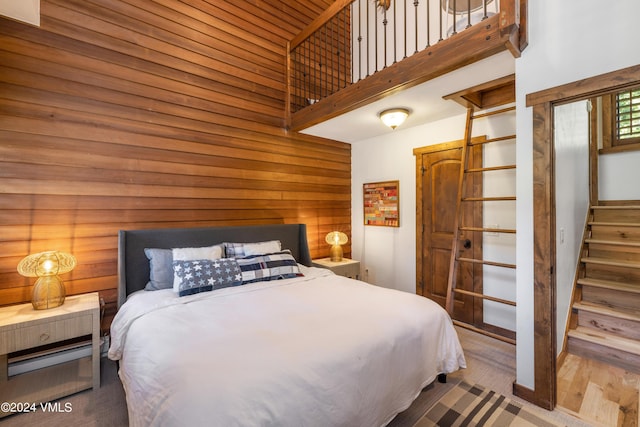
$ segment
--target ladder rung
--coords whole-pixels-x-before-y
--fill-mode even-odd
[[[511,111],[513,111],[517,108],[514,106],[510,106],[512,107],[508,107],[498,110],[496,110],[476,115],[472,115],[470,119],[474,119],[486,117],[499,114],[505,113]]]
[[[470,197],[464,198],[461,200],[466,202],[469,201],[515,201],[517,197],[513,196],[506,196],[502,197]]]
[[[489,143],[502,141],[515,139],[516,135],[514,133],[513,135],[509,135],[500,137],[492,138],[480,141],[472,142],[471,141],[466,145],[469,146],[473,146],[487,144]]]
[[[488,167],[467,169],[465,172],[469,173],[474,172],[478,172],[495,171],[500,170],[515,169],[517,165],[505,165],[503,166]]]
[[[474,259],[470,258],[457,258],[458,261],[467,262],[478,264],[482,264],[487,265],[508,268],[516,268],[515,264],[502,263],[491,261]]]
[[[454,319],[452,319],[453,325],[458,326],[493,338],[510,344],[515,345],[516,343],[515,339],[509,338],[477,327]]]
[[[466,290],[453,288],[453,291],[462,294],[468,295],[479,298],[489,300],[500,303],[512,306],[516,306],[516,303],[512,301],[499,298]]]
[[[508,233],[515,234],[517,230],[513,229],[505,229],[493,228],[471,227],[460,227],[459,229],[463,231],[468,231],[485,232],[504,233]]]

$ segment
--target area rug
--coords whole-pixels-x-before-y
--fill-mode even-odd
[[[478,385],[470,385],[464,382],[460,382],[441,399],[416,423],[414,427],[427,427],[436,426],[445,427],[466,426],[470,427],[479,426],[496,426],[505,427],[509,426],[528,427],[554,427],[562,425],[530,410],[519,403],[507,398],[502,395]]]

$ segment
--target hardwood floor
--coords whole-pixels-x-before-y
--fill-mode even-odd
[[[516,378],[516,346],[460,327],[455,327],[464,351],[467,362],[467,368],[448,375],[448,382],[463,380],[472,384],[476,383],[521,403],[535,413],[539,413],[569,427],[591,427],[595,425],[590,422],[585,422],[577,418],[576,414],[561,410],[557,407],[552,412],[538,407],[513,395],[513,383]],[[436,388],[441,384],[436,384]]]
[[[558,403],[557,409],[573,415],[593,425],[610,427],[621,426],[636,426],[640,425],[639,411],[640,375],[590,359],[568,354],[559,368],[557,377]]]

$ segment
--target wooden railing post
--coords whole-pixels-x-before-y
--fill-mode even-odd
[[[519,17],[520,1],[518,0],[502,0],[500,3],[500,16],[499,20],[500,30],[502,35],[509,35],[506,44],[507,49],[511,52],[514,57],[520,57],[521,50],[520,49]]]

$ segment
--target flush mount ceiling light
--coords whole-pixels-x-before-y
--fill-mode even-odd
[[[394,108],[392,109],[385,110],[379,113],[379,116],[383,123],[388,126],[392,129],[394,129],[400,125],[405,121],[409,114],[409,110],[405,108]]]

